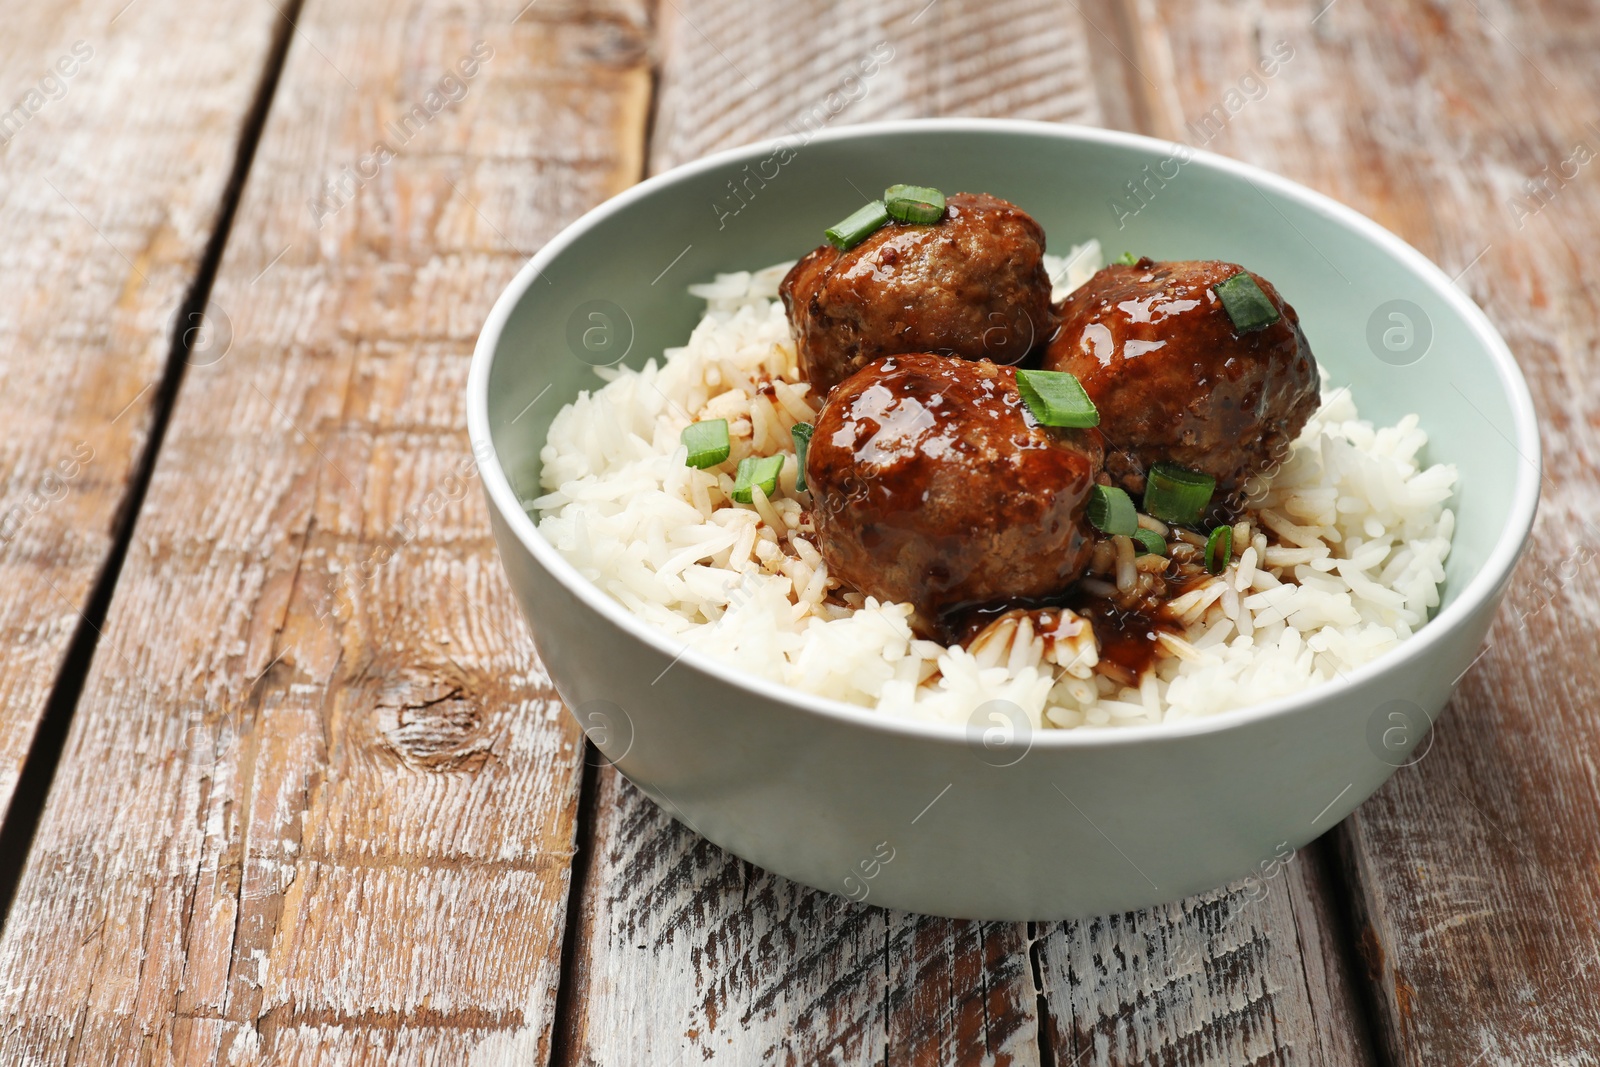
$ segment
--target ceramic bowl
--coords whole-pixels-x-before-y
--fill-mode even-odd
[[[715,844],[785,877],[874,904],[962,918],[1041,920],[1109,913],[1169,901],[1250,875],[1331,828],[1423,750],[1431,724],[1476,656],[1531,525],[1539,488],[1540,441],[1527,388],[1505,343],[1481,311],[1428,259],[1365,217],[1278,175],[1181,145],[1095,129],[1017,121],[935,120],[852,126],[725,151],[647,180],[591,211],[550,240],[499,297],[480,336],[469,375],[468,422],[501,556],[545,666],[589,738],[646,795]],[[903,181],[997,194],[1022,206],[1046,228],[1053,252],[1096,236],[1110,257],[1126,249],[1160,259],[1215,258],[1242,263],[1273,281],[1293,305],[1332,380],[1352,387],[1364,417],[1386,424],[1415,411],[1431,438],[1427,459],[1458,465],[1457,528],[1437,615],[1404,645],[1332,683],[1280,700],[1178,725],[1035,732],[998,748],[979,730],[903,721],[789,689],[722,665],[641,621],[585,579],[542,537],[521,503],[539,495],[540,451],[556,410],[599,383],[595,363],[639,364],[684,341],[703,307],[684,287],[717,274],[792,259],[818,244],[822,227],[859,207],[866,191]]]

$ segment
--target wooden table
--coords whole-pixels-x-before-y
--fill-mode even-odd
[[[0,43],[0,197],[0,789],[6,918],[0,949],[0,1063],[1033,1064],[1600,1064],[1600,585],[1595,576],[1600,349],[1600,12],[1579,3],[1329,0],[838,0],[419,0],[62,0],[6,4]],[[534,248],[583,211],[651,172],[802,122],[880,41],[894,56],[829,122],[950,114],[1026,117],[1131,128],[1261,163],[1350,204],[1417,244],[1489,311],[1523,364],[1543,421],[1548,470],[1535,538],[1492,635],[1426,752],[1342,825],[1265,878],[1147,911],[1066,924],[960,923],[858,906],[751,868],[673,822],[588,751],[538,663],[496,559],[462,428],[467,357],[492,299]]]

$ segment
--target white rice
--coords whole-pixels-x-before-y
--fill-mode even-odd
[[[1438,600],[1455,520],[1448,502],[1457,476],[1453,465],[1420,465],[1427,438],[1413,414],[1384,429],[1361,420],[1348,389],[1325,390],[1321,407],[1278,472],[1252,486],[1250,505],[1260,524],[1235,544],[1233,564],[1168,606],[1180,633],[1160,638],[1161,654],[1137,686],[1125,686],[1098,670],[1092,629],[1067,612],[1060,630],[1039,635],[1028,618],[999,622],[966,649],[916,638],[907,623],[912,608],[844,591],[827,574],[796,483],[790,426],[815,419],[816,402],[802,381],[777,287],[789,264],[723,276],[690,291],[707,301],[707,312],[686,343],[639,370],[601,370],[607,384],[567,405],[556,417],[542,452],[544,495],[525,504],[543,534],[581,573],[638,615],[699,653],[796,688],[908,718],[964,724],[989,701],[1010,701],[1037,728],[1144,724],[1203,716],[1280,697],[1332,679],[1396,646],[1425,622]],[[730,420],[733,452],[725,463],[705,471],[687,467],[679,434],[690,421],[721,416]],[[786,453],[777,497],[740,505],[729,498],[739,458]],[[1100,248],[1093,241],[1047,261],[1059,299],[1101,267]]]

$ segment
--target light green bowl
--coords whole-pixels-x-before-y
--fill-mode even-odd
[[[543,247],[498,300],[479,340],[469,380],[468,420],[502,557],[548,671],[593,741],[643,791],[713,842],[787,877],[876,904],[959,917],[1019,920],[1087,916],[1168,901],[1239,878],[1331,828],[1405,763],[1476,654],[1531,525],[1540,485],[1538,430],[1526,386],[1504,342],[1479,309],[1422,255],[1366,218],[1290,181],[1222,157],[1132,135],[1032,122],[938,120],[857,126],[725,152],[648,180],[584,216]],[[1403,646],[1335,682],[1290,698],[1177,725],[1039,732],[1001,758],[960,727],[904,722],[735,672],[644,624],[578,574],[539,533],[519,502],[539,495],[539,454],[555,411],[598,383],[591,365],[618,359],[633,367],[684,341],[702,310],[685,285],[795,257],[818,244],[820,229],[860,206],[865,192],[903,181],[996,194],[1022,206],[1046,228],[1054,253],[1096,236],[1108,252],[1236,261],[1272,280],[1297,310],[1319,360],[1354,393],[1364,417],[1387,424],[1416,411],[1431,439],[1428,458],[1458,465],[1457,527],[1442,604],[1434,619]]]

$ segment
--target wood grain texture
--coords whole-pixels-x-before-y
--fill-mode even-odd
[[[1368,1054],[1326,903],[1326,878],[1314,860],[1299,857],[1275,877],[1147,912],[1075,924],[965,923],[876,909],[801,887],[748,865],[700,839],[604,767],[582,900],[563,1063],[924,1064],[1364,1063]],[[1146,104],[1127,95],[1127,78],[1140,76],[1123,56],[1117,12],[1111,4],[913,2],[787,5],[781,32],[761,9],[734,2],[671,0],[662,7],[662,59],[651,163],[655,170],[725,147],[804,125],[955,113],[1093,122],[1134,121]],[[859,57],[886,41],[894,55],[852,95],[842,91]],[[827,102],[830,91],[855,97],[836,110]]]
[[[1272,168],[1341,199],[1395,230],[1453,273],[1503,332],[1528,379],[1542,424],[1546,474],[1535,533],[1482,657],[1466,676],[1420,764],[1404,769],[1340,828],[1340,845],[1351,875],[1385,1048],[1391,1061],[1408,1064],[1595,1064],[1600,1055],[1600,786],[1595,753],[1600,750],[1597,583],[1600,417],[1600,297],[1589,261],[1600,240],[1600,17],[1592,7],[1556,3],[1451,5],[1341,0],[1313,22],[1319,4],[1140,3],[1141,47],[1169,92],[1157,103],[1169,131],[1191,122],[1249,70],[1264,42],[1291,40],[1297,55],[1208,147]]]
[[[568,1062],[586,1064],[768,1064],[949,1063],[1038,1064],[1036,997],[1024,926],[966,923],[886,911],[802,887],[738,860],[677,823],[608,767],[598,790],[594,850],[583,888]]]
[[[1332,1066],[1372,1062],[1352,979],[1342,963],[1339,925],[1326,891],[1330,875],[1316,846],[1263,869],[1262,875],[1167,906],[1052,927],[1040,946],[1041,977],[1054,1033],[1052,1044],[1059,1064],[1314,1064]]]
[[[520,4],[316,1],[303,10],[211,302],[232,321],[232,348],[187,375],[0,951],[0,1059],[6,1062],[355,1063],[542,1063],[547,1056],[572,853],[582,745],[535,657],[495,556],[462,427],[467,358],[490,303],[531,249],[572,217],[638,178],[649,93],[646,11],[572,4],[517,14]],[[394,158],[365,165],[380,140]]]
[[[80,0],[8,7],[0,40],[0,337],[0,406],[7,426],[0,443],[0,813],[4,814],[90,593],[113,547],[116,526],[145,451],[178,320],[215,230],[251,107],[282,19],[265,0],[229,4],[227,18],[195,19],[179,0],[151,0],[117,18],[126,0]]]
[[[880,0],[864,4],[807,0],[784,4],[780,20],[772,9],[735,0],[665,0],[661,9],[661,64],[650,165],[657,172],[713,151],[788,132],[864,121],[944,115],[1024,118],[1104,124],[1107,106],[1120,108],[1121,98],[1101,96],[1089,58],[1100,40],[1096,30],[1071,6],[1048,0],[1005,0],[989,4],[960,0]],[[894,51],[871,76],[860,77],[858,63],[883,41]]]
[[[1026,924],[961,922],[880,909],[800,886],[732,857],[676,822],[607,767],[601,774],[592,858],[582,890],[567,1055],[557,1063],[902,1064],[1357,1064],[1370,1062],[1323,887],[1327,875],[1314,851],[1295,857],[1272,874],[1165,907],[1078,923]]]

